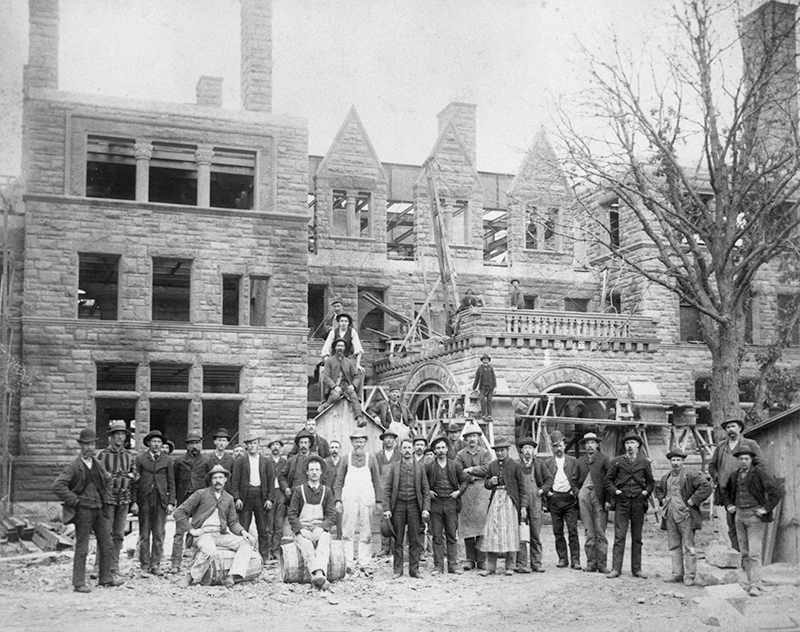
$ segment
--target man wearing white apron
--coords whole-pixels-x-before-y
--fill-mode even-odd
[[[348,572],[355,572],[354,533],[359,531],[358,566],[367,577],[372,577],[371,517],[376,505],[376,499],[381,497],[381,487],[380,476],[376,460],[366,451],[367,435],[364,430],[358,429],[350,436],[352,448],[350,453],[339,469],[335,486],[336,511],[342,514],[342,539]]]
[[[326,577],[329,563],[331,538],[330,531],[335,521],[335,510],[332,490],[320,483],[325,463],[319,455],[311,455],[306,463],[308,482],[298,487],[294,488],[288,511],[288,518],[294,537],[295,542],[302,555],[305,565],[312,577],[312,585],[321,590],[327,590],[331,587]]]

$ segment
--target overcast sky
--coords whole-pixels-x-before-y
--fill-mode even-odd
[[[594,47],[616,36],[642,52],[665,43],[659,37],[668,19],[664,0],[273,0],[273,112],[301,116],[309,122],[309,154],[325,154],[351,105],[355,105],[380,158],[384,161],[419,164],[426,158],[436,138],[436,114],[454,99],[478,104],[478,169],[515,173],[539,125],[549,125],[552,98],[570,98],[581,89],[579,41]],[[63,90],[173,102],[194,102],[196,81],[201,74],[224,77],[224,107],[239,109],[239,1],[230,0],[61,0],[60,86]],[[0,142],[0,174],[18,172],[19,109],[22,67],[27,57],[27,0],[0,0],[4,10],[0,25]]]

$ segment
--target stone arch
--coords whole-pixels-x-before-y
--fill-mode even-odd
[[[409,406],[413,415],[417,416],[421,402],[435,393],[446,393],[459,392],[461,389],[451,370],[444,364],[438,361],[427,361],[417,366],[408,376],[403,389],[403,393],[418,393],[404,398]],[[438,408],[438,397],[433,407]]]
[[[520,388],[520,392],[525,393],[534,392],[543,393],[561,389],[574,389],[584,392],[588,395],[613,398],[619,398],[619,394],[612,384],[599,373],[583,365],[563,364],[546,368],[534,374],[527,379]],[[512,400],[514,410],[527,412],[533,403],[530,397],[519,397]]]

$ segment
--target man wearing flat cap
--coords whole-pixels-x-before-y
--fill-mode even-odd
[[[206,485],[205,477],[212,467],[210,461],[201,453],[202,441],[202,434],[197,431],[190,431],[186,437],[185,444],[186,450],[184,454],[179,456],[173,460],[173,466],[176,489],[176,499],[178,506],[182,503],[197,490],[203,489]],[[184,543],[185,533],[176,527],[173,539],[170,574],[180,573]]]
[[[159,577],[164,574],[160,567],[162,558],[167,515],[172,513],[176,503],[176,490],[173,466],[169,456],[162,453],[161,448],[166,439],[159,430],[152,430],[144,438],[142,442],[148,449],[137,456],[135,465],[138,477],[132,484],[132,496],[134,501],[131,506],[131,512],[139,515],[139,558],[142,576],[146,577],[149,573]]]
[[[474,474],[473,469],[489,465],[493,458],[491,453],[484,445],[482,439],[482,430],[474,420],[468,420],[462,431],[462,436],[467,445],[456,454],[456,459],[462,466],[467,482],[467,487],[463,495],[458,530],[460,537],[464,539],[466,558],[463,570],[484,570],[486,566],[486,555],[478,546],[484,530],[486,519],[486,509],[489,503],[490,491],[484,487],[482,478]]]
[[[64,513],[65,523],[72,522],[75,526],[75,552],[73,560],[73,575],[72,580],[74,591],[81,593],[89,593],[92,589],[85,583],[86,559],[88,554],[90,533],[94,532],[97,542],[99,562],[99,586],[115,587],[123,584],[125,580],[112,574],[112,559],[113,552],[108,521],[108,504],[111,496],[110,477],[100,460],[94,457],[96,439],[95,430],[88,428],[81,431],[78,440],[80,455],[65,467],[54,483],[52,489],[55,494],[64,504]]]
[[[670,583],[683,583],[688,586],[693,585],[696,573],[695,531],[702,527],[701,504],[712,494],[711,484],[704,474],[683,466],[688,454],[676,447],[666,455],[670,463],[671,470],[661,478],[654,491],[662,506],[662,514],[668,536],[668,543],[672,558],[672,575],[663,581]]]
[[[717,443],[710,460],[708,470],[711,477],[716,486],[713,499],[714,505],[720,507],[720,511],[724,511],[727,527],[727,533],[731,547],[738,551],[740,551],[734,515],[724,510],[723,491],[730,477],[738,471],[739,467],[738,459],[734,456],[735,452],[741,448],[752,450],[754,454],[754,463],[758,464],[764,462],[760,447],[756,441],[742,436],[744,429],[744,423],[741,419],[735,418],[724,421],[720,426],[726,435],[724,439]]]
[[[477,391],[481,407],[481,413],[484,420],[492,420],[492,400],[496,389],[497,383],[494,370],[490,363],[491,359],[489,355],[484,353],[481,358],[481,363],[476,371],[472,387],[473,391]]]
[[[111,572],[115,575],[119,575],[119,555],[123,544],[131,500],[131,485],[137,476],[135,465],[135,456],[125,448],[125,441],[129,439],[131,434],[124,420],[112,420],[107,431],[109,445],[99,453],[98,458],[111,477],[111,487],[108,506],[112,543],[113,547],[111,555]]]
[[[210,566],[212,560],[219,549],[231,550],[236,552],[229,570],[224,579],[225,586],[231,588],[234,584],[234,576],[245,577],[254,543],[252,536],[242,526],[238,521],[232,496],[225,491],[224,486],[230,473],[220,465],[215,465],[206,475],[207,487],[196,491],[175,510],[176,527],[187,532],[193,537],[197,550],[190,571],[182,580],[182,586],[187,587],[193,583],[200,583]]]
[[[341,296],[335,296],[331,301],[331,310],[326,314],[325,323],[325,328],[324,326],[326,337],[329,332],[337,327],[339,317],[344,311],[343,302]]]
[[[555,539],[555,546],[559,560],[556,567],[563,568],[570,566],[575,570],[581,570],[580,557],[580,548],[577,525],[578,512],[577,459],[566,453],[566,444],[564,435],[556,429],[549,437],[554,455],[545,460],[545,464],[552,477],[552,483],[544,486],[544,494],[552,519],[552,527]],[[569,548],[564,535],[564,525],[567,529]]]
[[[312,454],[306,461],[307,482],[294,488],[288,510],[288,520],[297,546],[303,558],[305,565],[311,576],[312,585],[318,589],[327,591],[330,587],[330,583],[327,579],[331,540],[330,531],[335,522],[335,513],[333,491],[321,483],[325,462],[320,456]]]
[[[600,439],[595,432],[588,432],[579,440],[585,451],[577,461],[577,478],[578,498],[581,520],[585,529],[585,550],[587,562],[584,571],[608,574],[607,563],[608,543],[606,533],[609,506],[606,499],[604,482],[610,461],[599,449]]]
[[[268,514],[273,505],[274,480],[275,476],[272,460],[259,452],[259,435],[252,431],[245,435],[244,441],[247,451],[245,457],[235,461],[232,486],[235,508],[239,513],[239,522],[244,529],[249,531],[251,523],[254,517],[258,536],[258,551],[265,562],[269,557],[270,547],[268,527]]]
[[[739,461],[739,467],[736,473],[730,476],[722,492],[723,502],[729,514],[734,515],[743,568],[746,575],[746,582],[744,586],[751,596],[761,595],[762,584],[761,575],[761,555],[764,535],[767,523],[774,521],[773,510],[783,496],[783,491],[763,461],[755,462],[758,455],[752,447],[740,446],[734,455]]]
[[[381,480],[391,464],[400,460],[401,456],[400,450],[397,446],[398,436],[394,430],[390,428],[383,432],[380,436],[383,446],[374,454],[378,467]],[[391,537],[382,536],[381,545],[381,555],[386,556],[391,555],[393,548],[393,543]]]
[[[431,495],[430,512],[434,559],[434,574],[444,574],[445,539],[447,552],[448,574],[460,574],[464,571],[458,567],[458,552],[457,537],[458,517],[461,507],[461,495],[466,491],[467,483],[461,464],[457,461],[448,457],[449,441],[446,437],[438,436],[431,443],[436,459],[425,467]]]
[[[604,482],[607,495],[615,506],[613,559],[611,572],[606,577],[612,579],[620,577],[624,559],[625,543],[629,525],[631,530],[631,570],[634,577],[646,579],[641,566],[642,536],[645,515],[649,498],[654,490],[654,480],[649,460],[639,451],[643,440],[635,433],[631,432],[623,437],[624,454],[614,458],[609,466]]]
[[[528,515],[529,543],[521,542],[517,557],[515,572],[521,573],[545,572],[542,566],[542,553],[541,532],[543,500],[545,490],[552,487],[553,476],[542,460],[535,455],[536,442],[530,436],[520,440],[517,445],[520,456],[520,463],[526,484]]]

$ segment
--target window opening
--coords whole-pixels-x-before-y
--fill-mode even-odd
[[[153,295],[152,312],[152,319],[162,321],[175,321],[190,322],[190,304],[191,260],[171,258],[153,258],[152,291]]]
[[[101,391],[136,391],[136,378],[137,364],[131,363],[97,362],[96,365],[96,390]]]
[[[86,197],[130,200],[134,200],[136,191],[136,168],[133,139],[124,139],[101,136],[89,135],[87,139],[86,192]]]
[[[118,315],[118,287],[119,255],[96,254],[90,253],[79,253],[78,308],[78,319],[116,320]]]
[[[250,326],[255,326],[264,327],[268,325],[268,277],[264,277],[250,276]]]
[[[255,152],[221,148],[215,147],[213,160],[210,169],[210,203],[212,207],[236,209],[252,209],[254,204],[254,189],[256,156]]]
[[[187,393],[189,390],[189,381],[190,365],[150,363],[150,390],[154,392],[164,392]]]
[[[197,206],[197,167],[195,155],[196,146],[162,143],[154,142],[149,171],[149,202]]]
[[[240,324],[239,320],[240,292],[241,276],[237,275],[222,275],[222,295],[223,299],[222,306],[222,325],[238,326]]]

